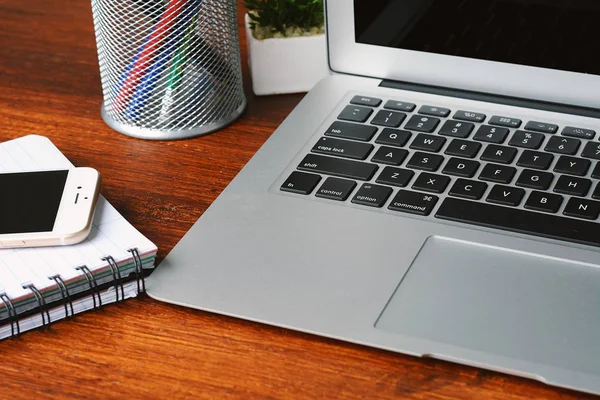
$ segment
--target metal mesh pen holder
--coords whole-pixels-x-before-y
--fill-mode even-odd
[[[177,139],[205,134],[221,128],[236,119],[243,111],[246,105],[242,82],[237,25],[236,0],[91,0],[95,29],[104,100],[102,108],[102,117],[110,127],[123,134],[146,139]]]

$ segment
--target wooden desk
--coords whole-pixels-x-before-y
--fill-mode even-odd
[[[77,316],[73,321],[56,323],[48,331],[24,333],[21,338],[0,342],[0,398],[49,398],[60,397],[97,398],[157,398],[180,397],[205,398],[353,398],[476,399],[582,398],[587,397],[571,391],[553,389],[532,381],[444,362],[410,357],[165,304],[143,297]],[[110,130],[100,118],[101,92],[89,0],[0,0],[0,137],[2,141],[33,133],[47,135],[75,165],[96,167],[104,177],[103,195],[130,221],[159,246],[159,262],[177,242],[294,107],[302,99],[301,95],[254,98],[247,84],[249,107],[242,119],[216,134],[184,141],[154,142],[130,138]],[[245,59],[245,39],[241,30],[245,79],[249,83]]]

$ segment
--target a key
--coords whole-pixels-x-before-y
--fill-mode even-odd
[[[423,172],[419,174],[412,186],[413,189],[436,193],[443,193],[450,181],[450,178],[446,176]]]
[[[392,193],[393,190],[389,187],[367,183],[364,183],[359,189],[352,199],[352,203],[374,207],[380,208],[384,205],[386,201]]]
[[[399,127],[406,117],[406,114],[399,112],[384,110],[380,110],[376,114],[371,121],[371,124],[395,128]]]
[[[440,129],[439,134],[447,136],[457,137],[462,138],[467,138],[470,134],[474,128],[474,124],[466,122],[447,120]]]
[[[400,187],[406,187],[414,175],[414,171],[400,168],[389,167],[385,167],[381,173],[376,180],[376,183],[395,186]]]
[[[514,208],[502,207],[489,204],[448,197],[442,202],[436,214],[437,218],[492,228],[496,228],[514,232],[534,235],[553,239],[600,247],[600,235],[598,235],[598,223],[573,219],[560,216],[538,213]]]
[[[483,169],[478,179],[498,183],[502,183],[507,184],[511,182],[513,178],[516,173],[516,168],[513,167],[494,164],[486,164]]]
[[[507,117],[497,116],[492,116],[489,121],[489,124],[494,125],[502,126],[512,128],[517,128],[521,125],[522,121],[519,119]]]
[[[445,151],[445,154],[462,157],[473,158],[477,155],[482,145],[479,142],[467,141],[459,139],[453,139]]]
[[[563,212],[563,214],[568,216],[587,219],[593,220],[597,219],[600,214],[600,202],[581,198],[572,197],[568,202]],[[597,230],[597,226],[594,236],[598,237]]]
[[[596,133],[594,130],[588,129],[579,128],[570,126],[566,126],[561,133],[563,136],[567,136],[576,138],[585,139],[594,139]]]
[[[375,164],[324,156],[313,154],[306,155],[297,168],[301,170],[326,174],[353,179],[361,180],[365,181],[370,180],[378,168],[379,167]]]
[[[486,148],[482,154],[480,158],[485,161],[496,162],[506,164],[510,164],[514,158],[518,151],[514,148],[490,144]]]
[[[424,170],[432,172],[438,171],[437,170],[443,161],[443,157],[439,155],[419,152],[415,152],[409,160],[407,164],[407,167],[415,169]]]
[[[554,178],[554,175],[550,173],[538,171],[528,169],[524,169],[521,173],[519,177],[516,182],[516,185],[529,188],[540,190],[545,190],[549,188]]]
[[[430,133],[434,131],[440,122],[438,118],[422,116],[423,115],[413,115],[408,121],[405,125],[404,128],[408,130],[415,131]]]
[[[390,100],[385,103],[384,108],[392,110],[400,111],[411,112],[415,109],[416,105],[412,103],[405,102],[393,100]]]
[[[480,123],[484,121],[486,117],[486,115],[485,114],[459,110],[454,114],[453,118],[456,119],[460,120]]]
[[[532,191],[529,196],[524,206],[527,209],[551,213],[556,213],[559,209],[563,201],[563,197],[559,195],[551,194],[544,192],[536,191]]]
[[[446,141],[446,138],[438,136],[432,135],[422,134],[418,134],[409,147],[412,149],[428,151],[434,152],[438,152],[442,148]]]
[[[475,200],[480,200],[486,190],[488,185],[486,183],[482,182],[464,179],[457,179],[450,190],[448,195],[459,197]]]
[[[321,176],[313,174],[294,171],[281,186],[280,190],[293,193],[307,195],[311,193],[317,185],[321,179]]]
[[[360,106],[349,105],[344,108],[344,110],[339,114],[338,119],[356,122],[365,122],[369,118],[374,109]]]
[[[338,156],[346,158],[364,160],[371,152],[374,146],[370,144],[332,138],[322,137],[314,146],[311,151],[315,153]]]
[[[557,136],[555,137],[551,137],[547,144],[545,148],[546,151],[562,154],[572,155],[576,154],[581,142],[579,139],[574,139]]]
[[[375,126],[363,125],[352,123],[337,121],[336,120],[329,128],[324,135],[330,136],[351,139],[362,141],[370,141],[371,139],[377,131],[377,128]]]
[[[552,154],[545,153],[528,150],[524,150],[518,160],[517,165],[522,167],[539,169],[544,170],[548,169],[554,158]]]
[[[584,148],[584,149],[581,154],[582,157],[590,158],[598,160],[600,160],[600,143],[596,142],[593,142],[589,141]]]
[[[586,175],[592,163],[589,160],[566,156],[561,156],[557,162],[554,168],[555,172],[568,174],[573,175],[582,176]]]
[[[438,200],[437,196],[429,194],[419,193],[401,189],[391,201],[388,207],[390,210],[403,212],[425,216],[429,215],[435,206]]]
[[[446,108],[424,105],[419,109],[418,113],[421,114],[434,116],[439,117],[446,117],[450,114],[450,110]]]
[[[474,139],[480,141],[498,144],[502,144],[506,139],[509,133],[509,129],[502,127],[498,127],[486,125],[479,126],[479,128],[473,138]]]
[[[409,131],[393,129],[389,128],[385,128],[378,136],[375,143],[401,147],[405,145],[412,135]]]
[[[473,177],[480,165],[480,163],[476,161],[470,160],[466,160],[452,157],[448,161],[445,166],[442,172],[446,174],[459,176],[464,177]]]
[[[556,183],[554,188],[554,192],[571,195],[578,196],[586,196],[592,184],[590,180],[582,178],[572,177],[562,175],[564,176],[560,176]]]
[[[356,182],[355,181],[332,177],[328,177],[315,194],[314,196],[328,199],[340,201],[345,201],[356,186]]]
[[[407,150],[385,146],[380,146],[377,151],[371,159],[371,161],[384,164],[395,165],[400,165],[404,160],[408,154]]]
[[[512,146],[525,148],[532,149],[538,149],[541,145],[544,139],[545,138],[543,134],[536,133],[517,130],[513,135],[511,139],[508,144]]]
[[[530,121],[525,125],[524,129],[542,133],[547,133],[552,134],[556,133],[558,129],[557,125],[541,122],[534,121]]]
[[[355,95],[350,102],[351,104],[364,106],[377,107],[381,104],[382,100],[378,98],[370,97],[367,96]]]
[[[494,185],[491,190],[486,199],[487,202],[511,206],[518,206],[520,203],[525,193],[523,189],[512,187],[500,185]]]

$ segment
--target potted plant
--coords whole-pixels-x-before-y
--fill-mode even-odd
[[[329,74],[327,59],[323,4],[323,0],[245,0],[244,5],[249,10],[245,17],[248,48],[248,54],[254,94],[259,95],[302,92],[310,90],[316,82]]]

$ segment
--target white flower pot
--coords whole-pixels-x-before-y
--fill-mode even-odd
[[[253,90],[256,95],[267,95],[287,93],[307,92],[320,80],[330,74],[327,58],[326,38],[324,34],[310,36],[275,38],[260,40],[255,39],[249,28],[249,16],[245,16],[249,64],[251,73]]]

